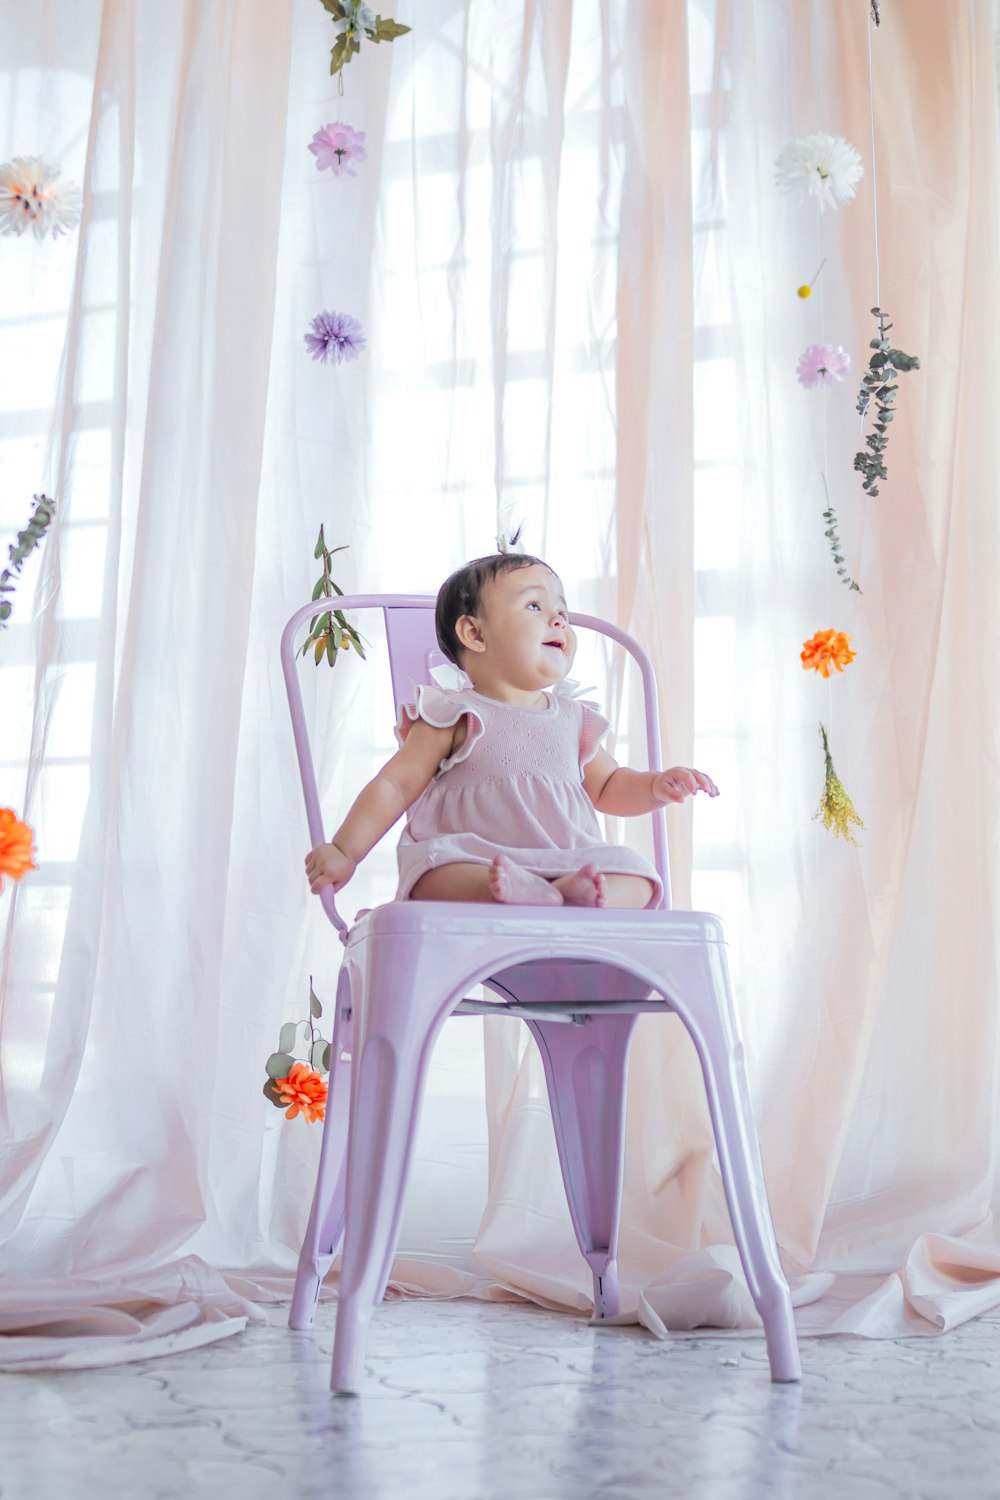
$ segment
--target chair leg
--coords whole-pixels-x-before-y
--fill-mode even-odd
[[[351,1106],[346,1193],[346,1224],[331,1375],[331,1390],[343,1393],[356,1392],[361,1384],[368,1325],[385,1287],[397,1242],[417,1116],[429,1057],[438,1026],[421,1031],[396,992],[383,1008],[377,996],[370,998],[356,1057]]]
[[[342,970],[338,984],[326,1112],[316,1184],[308,1222],[299,1257],[289,1319],[291,1329],[303,1330],[313,1326],[322,1279],[329,1269],[340,1243],[344,1222],[347,1132],[351,1097],[351,1046],[352,1028],[350,987],[346,970]]]
[[[620,1309],[616,1255],[621,1205],[624,1150],[625,1084],[628,1052],[637,1016],[618,1013],[604,1016],[591,1015],[584,1024],[526,1020],[542,1054],[558,1151],[573,1226],[582,1252],[591,1269],[594,1282],[594,1317],[614,1317]]]
[[[701,1061],[723,1181],[736,1242],[753,1300],[763,1321],[772,1382],[791,1382],[801,1380],[801,1368],[790,1291],[780,1264],[766,1190],[742,1044],[726,985],[724,994],[717,994],[717,1006],[689,1026]]]

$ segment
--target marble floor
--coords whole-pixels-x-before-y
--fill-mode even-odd
[[[322,1306],[315,1334],[289,1333],[283,1308],[268,1309],[268,1323],[194,1351],[95,1371],[0,1375],[0,1497],[4,1500],[160,1500],[212,1496],[214,1500],[340,1500],[579,1500],[690,1497],[694,1500],[885,1500],[970,1500],[1000,1496],[1000,1313],[988,1315],[943,1337],[894,1342],[804,1339],[802,1386],[771,1387],[761,1339],[748,1336],[701,1336],[660,1343],[638,1328],[595,1329],[579,1318],[519,1305],[395,1302],[382,1307],[371,1328],[368,1385],[363,1396],[332,1398],[326,1388],[335,1306]]]

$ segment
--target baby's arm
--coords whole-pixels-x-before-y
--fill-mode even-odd
[[[709,777],[700,771],[678,766],[662,772],[642,772],[619,766],[607,752],[600,750],[584,768],[584,787],[596,810],[611,816],[634,816],[649,812],[666,802],[683,802],[686,797],[702,789],[711,797],[718,796],[718,789]]]
[[[421,720],[414,722],[404,745],[359,795],[331,842],[315,847],[305,859],[306,872],[313,894],[331,884],[336,893],[349,881],[361,860],[397,820],[420,796],[432,779],[440,761],[452,753],[459,731],[464,731],[465,719],[457,726],[436,728]]]

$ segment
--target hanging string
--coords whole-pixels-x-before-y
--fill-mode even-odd
[[[877,25],[869,0],[864,0],[866,15],[866,21],[871,141],[871,166],[874,234],[875,275],[876,287],[875,305],[881,307],[878,220],[877,173],[875,143],[875,118],[872,51],[872,33],[874,25]]]

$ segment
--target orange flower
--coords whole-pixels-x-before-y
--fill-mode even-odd
[[[17,882],[29,871],[37,868],[34,862],[33,831],[27,824],[19,820],[13,810],[0,807],[0,889],[2,889],[4,874]]]
[[[319,1072],[310,1069],[303,1062],[295,1062],[286,1078],[274,1079],[274,1087],[280,1096],[283,1104],[287,1103],[286,1118],[293,1119],[302,1111],[308,1123],[325,1120],[325,1110],[328,1092],[328,1085]]]
[[[813,669],[825,678],[829,678],[831,665],[839,672],[843,672],[843,667],[853,661],[857,653],[850,649],[850,635],[830,629],[816,632],[812,638],[804,643],[804,648],[800,654],[803,670]]]

